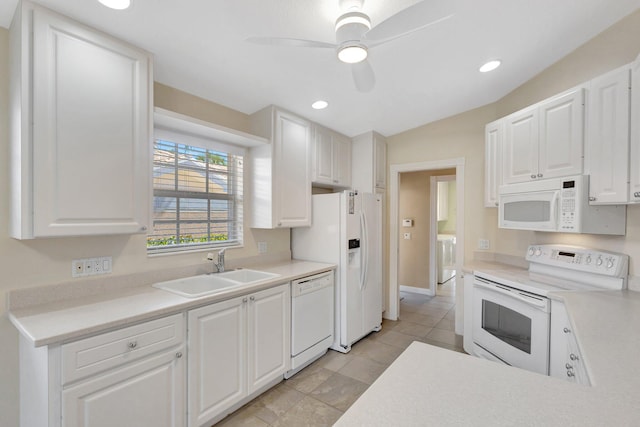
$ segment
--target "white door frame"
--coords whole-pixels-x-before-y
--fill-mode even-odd
[[[440,182],[456,181],[456,175],[439,175],[430,177],[430,225],[429,248],[429,291],[429,295],[435,296],[437,289],[437,245],[438,227],[437,214],[438,194],[437,183]]]
[[[456,200],[458,212],[464,213],[464,169],[465,162],[464,158],[454,158],[442,160],[390,165],[390,199],[389,203],[390,219],[389,266],[389,300],[387,305],[388,309],[385,313],[385,318],[397,321],[399,313],[398,259],[399,245],[399,188],[400,174],[406,172],[413,172],[456,168]],[[457,221],[456,232],[456,270],[460,271],[464,261],[464,215]],[[458,312],[463,310],[456,310],[456,331],[462,329],[457,327],[462,320],[461,313],[458,321]],[[462,292],[456,292],[456,305],[462,308],[462,302],[457,299],[462,296]]]

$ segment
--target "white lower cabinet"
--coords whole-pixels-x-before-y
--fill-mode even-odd
[[[181,427],[186,425],[186,367],[184,314],[178,314],[61,345],[35,347],[22,336],[20,343],[20,415],[22,427],[94,427],[101,426],[138,427],[142,426]]]
[[[288,283],[273,288],[188,311],[189,379],[188,392],[189,426],[207,426],[221,419],[240,405],[282,379],[290,364],[290,288]]]
[[[565,305],[561,302],[552,299],[551,306],[551,323],[550,346],[550,365],[549,375],[558,378],[585,385],[590,385],[590,383],[585,365],[575,336],[569,318]]]

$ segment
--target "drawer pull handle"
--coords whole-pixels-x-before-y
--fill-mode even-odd
[[[137,346],[137,342],[135,341],[130,341],[128,344],[128,348],[131,349],[135,349]]]
[[[176,354],[176,358],[181,358],[183,354],[181,353],[183,352],[177,352]]]

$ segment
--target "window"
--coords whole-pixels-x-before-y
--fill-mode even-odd
[[[243,177],[243,149],[203,138],[156,128],[153,156],[153,231],[148,235],[147,244],[149,252],[161,252],[194,249],[204,247],[242,245]]]

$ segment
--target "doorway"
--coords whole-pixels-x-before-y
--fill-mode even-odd
[[[444,160],[395,165],[390,165],[390,201],[389,205],[390,217],[389,272],[389,290],[388,309],[385,313],[385,317],[391,320],[398,320],[400,295],[399,288],[399,247],[402,219],[400,215],[400,178],[402,173],[425,171],[434,171],[446,169],[455,169],[456,201],[457,211],[464,212],[464,157]],[[464,256],[464,220],[459,220],[456,226],[455,270],[460,271]],[[462,310],[456,310],[455,327],[456,333],[462,334]],[[456,295],[456,305],[462,308],[461,294],[459,291]],[[435,262],[431,270],[435,271]]]
[[[439,285],[443,285],[455,277],[455,261],[456,233],[457,219],[456,188],[455,175],[436,175],[430,177],[430,205],[431,215],[429,265],[435,264],[435,280],[430,274],[430,280]],[[439,291],[441,288],[436,286]]]

